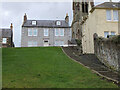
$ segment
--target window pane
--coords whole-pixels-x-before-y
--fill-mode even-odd
[[[7,38],[3,38],[2,43],[6,44],[7,42]]]
[[[37,42],[35,41],[28,41],[28,47],[37,46]]]
[[[57,41],[55,41],[55,46],[59,46],[59,42]]]
[[[37,29],[34,29],[33,32],[33,36],[37,36]]]
[[[32,36],[32,29],[28,29],[28,36]]]
[[[113,19],[114,21],[118,21],[118,11],[117,10],[113,10]]]
[[[31,47],[32,45],[32,41],[28,41],[28,47]]]
[[[32,21],[32,25],[36,25],[36,21]]]
[[[115,32],[111,32],[111,35],[115,35]]]
[[[48,29],[44,29],[44,36],[48,36]]]
[[[106,12],[106,16],[108,21],[111,20],[112,20],[111,17],[111,10],[107,10]]]
[[[59,34],[59,29],[55,29],[55,36],[58,36]]]
[[[37,42],[35,40],[33,43],[33,46],[37,46]]]
[[[64,41],[60,41],[59,44],[61,46],[65,45],[64,44]]]
[[[106,39],[109,34],[109,32],[104,32],[104,36]]]
[[[60,36],[64,36],[64,29],[60,29]]]
[[[57,25],[61,25],[61,22],[59,21],[57,21]]]

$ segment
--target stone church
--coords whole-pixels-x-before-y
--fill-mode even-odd
[[[94,4],[93,0],[91,0],[88,2],[83,1],[83,0],[80,2],[79,2],[75,0],[73,0],[73,19],[71,27],[72,29],[72,39],[71,44],[72,42],[72,41],[76,41],[76,38],[78,42],[79,41],[80,46],[78,48],[80,53],[82,54],[83,50],[82,52],[82,36],[83,38],[82,31],[82,22],[86,19],[87,19],[89,12],[90,11],[93,6],[94,8]]]
[[[72,29],[72,38],[81,40],[82,34],[82,28],[81,24],[84,19],[87,19],[85,18],[89,15],[88,14],[92,7],[94,7],[94,2],[89,1],[91,2],[86,2],[84,1],[78,2],[75,0],[73,2],[73,16]]]

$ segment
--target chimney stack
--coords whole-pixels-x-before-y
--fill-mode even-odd
[[[67,12],[65,19],[66,23],[70,24],[69,23],[69,17]]]
[[[10,29],[13,30],[13,24],[11,23]]]
[[[27,16],[25,12],[24,18],[24,22],[23,23],[27,21]]]

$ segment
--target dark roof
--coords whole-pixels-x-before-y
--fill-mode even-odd
[[[11,37],[12,35],[12,30],[10,29],[0,29],[1,32],[2,30],[2,37]]]
[[[109,8],[116,9],[120,8],[120,2],[105,2],[103,3],[98,5],[93,8],[106,8],[111,9]]]
[[[66,28],[70,28],[69,24],[64,20],[28,20],[21,26],[24,27],[43,27],[54,28],[52,27],[57,28],[58,27],[59,29],[59,27],[63,28],[61,27]],[[36,21],[37,23],[37,25],[32,25],[32,21]],[[59,21],[61,22],[61,25],[56,25],[56,22]]]

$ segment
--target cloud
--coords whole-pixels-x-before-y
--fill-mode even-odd
[[[21,42],[20,44],[21,38],[21,27],[23,20],[24,13],[27,13],[28,19],[32,19],[45,20],[45,19],[49,20],[64,19],[67,12],[69,14],[70,18],[70,24],[72,21],[73,15],[72,6],[72,0],[70,0],[71,2],[19,2],[21,1],[17,2],[4,2],[0,3],[0,6],[2,6],[0,9],[1,14],[0,15],[0,22],[2,19],[2,24],[0,24],[0,28],[1,27],[9,28],[10,27],[10,23],[13,23],[14,29],[14,41],[16,46],[20,46]],[[104,1],[110,1],[108,0],[95,0],[95,1],[97,5],[100,1],[100,3]],[[120,1],[118,0],[113,0],[116,1]]]
[[[27,13],[28,19],[45,20],[45,19],[49,20],[64,19],[67,12],[70,16],[70,22],[72,22],[72,3],[68,2],[65,3],[61,2],[60,3],[56,2],[31,2],[33,3],[29,2],[5,2],[3,3],[2,4],[2,12],[1,10],[2,14],[1,13],[2,21],[2,25],[0,27],[8,28],[10,27],[10,23],[12,22],[14,27],[14,41],[16,46],[20,46],[21,42],[20,44],[21,38],[21,27],[23,20],[24,13]]]

